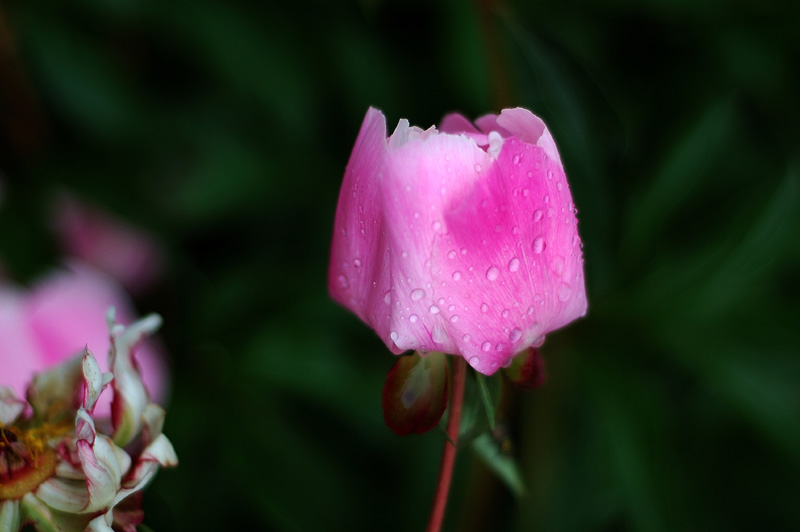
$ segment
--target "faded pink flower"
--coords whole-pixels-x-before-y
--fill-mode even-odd
[[[162,253],[154,239],[142,230],[113,217],[109,214],[68,194],[62,194],[56,204],[53,213],[54,222],[53,226],[62,247],[66,253],[78,258],[111,275],[133,293],[140,293],[152,285],[161,274],[163,267]]]
[[[72,357],[50,369],[33,375],[26,394],[27,401],[22,400],[8,387],[0,386],[0,530],[13,532],[30,523],[40,532],[122,531],[133,532],[142,519],[140,492],[162,466],[177,466],[177,457],[171,443],[162,433],[165,411],[149,399],[132,361],[133,351],[142,339],[160,326],[161,318],[152,314],[127,328],[116,323],[113,308],[108,314],[107,326],[110,336],[109,371],[105,373],[89,350],[85,349],[82,356]],[[114,409],[111,424],[97,420],[95,410],[99,398],[109,383],[113,387]]]
[[[33,374],[54,366],[84,351],[87,346],[92,352],[106,354],[110,347],[107,327],[97,316],[103,316],[109,307],[115,307],[120,320],[128,322],[136,317],[128,297],[119,285],[108,276],[84,264],[72,262],[67,270],[56,271],[44,277],[28,291],[5,282],[0,283],[0,381],[13,390],[17,396],[24,397],[25,389]],[[163,350],[154,339],[149,339],[137,352],[136,363],[148,390],[156,401],[164,403],[168,394],[168,371]],[[109,399],[107,394],[96,408],[99,414],[108,415],[110,411]],[[101,357],[101,369],[107,372],[105,357]]]
[[[384,115],[376,109],[368,110],[345,173],[336,213],[329,272],[329,289],[333,297],[372,327],[395,354],[413,349],[462,355],[475,370],[488,375],[509,364],[513,356],[531,345],[540,346],[546,334],[584,315],[587,308],[580,237],[569,187],[555,143],[543,122],[524,108],[515,108],[479,118],[474,126],[461,115],[446,115],[439,130],[412,127],[403,119],[388,140]]]

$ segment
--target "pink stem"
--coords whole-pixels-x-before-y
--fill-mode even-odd
[[[449,438],[444,441],[443,451],[437,486],[427,530],[427,532],[439,532],[444,518],[456,453],[465,384],[466,368],[466,361],[460,356],[452,356],[453,366],[453,380],[452,393],[449,408],[449,414],[447,426],[447,434]]]

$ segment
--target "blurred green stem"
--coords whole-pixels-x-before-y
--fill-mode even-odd
[[[458,439],[465,384],[466,368],[466,363],[462,356],[452,356],[453,372],[452,393],[449,406],[449,413],[447,425],[447,438],[444,443],[442,458],[437,486],[427,530],[427,532],[439,532],[443,521],[452,477]]]

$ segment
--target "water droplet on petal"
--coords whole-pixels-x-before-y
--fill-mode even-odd
[[[467,248],[463,247],[462,247],[460,251],[461,251],[462,255],[466,255],[468,253]]]
[[[421,214],[417,211],[416,210],[413,214],[413,218],[415,219],[419,219],[420,215]]]
[[[439,313],[440,312],[439,308],[435,305],[431,305],[429,309],[430,313],[435,315]]]
[[[522,337],[522,333],[520,329],[518,328],[513,328],[509,335],[509,341],[513,343],[517,341]]]
[[[391,291],[387,291],[384,295],[384,301],[386,305],[390,305],[391,303]]]
[[[409,321],[412,323],[416,323],[418,320],[418,316],[415,314],[413,314],[409,316]]]
[[[489,341],[485,341],[481,346],[482,351],[487,352],[491,349],[491,344]]]
[[[474,356],[469,358],[468,363],[472,366],[478,365],[479,361],[478,357]]]
[[[522,190],[523,197],[528,197],[530,193],[530,190],[526,188]]]
[[[551,170],[548,170],[547,174],[547,178],[548,180],[552,180],[553,174]]]
[[[448,311],[452,312],[453,311],[456,309],[456,305],[455,304],[451,304],[448,308]]]
[[[411,292],[410,296],[413,302],[414,301],[418,301],[424,297],[426,292],[422,289],[416,289]]]
[[[513,164],[519,164],[520,160],[520,156],[518,154],[513,157]]]
[[[557,190],[561,191],[563,188],[563,186],[561,182],[559,181],[557,184]]]
[[[520,260],[515,257],[510,260],[510,261],[508,265],[508,268],[510,272],[515,272],[519,270],[520,264]]]
[[[496,351],[500,352],[501,351],[504,349],[504,344],[502,343],[498,343],[495,347]]]
[[[560,301],[566,301],[570,298],[571,292],[571,287],[566,283],[562,283],[559,287],[557,293]]]
[[[362,264],[361,260],[357,258],[355,258],[353,263],[355,268],[360,268]]]
[[[461,274],[459,271],[455,271],[452,275],[452,279],[455,281],[459,281],[461,278]]]
[[[532,247],[533,247],[533,251],[538,254],[543,252],[546,246],[544,239],[541,237],[536,237],[538,238],[534,239]]]
[[[542,211],[537,209],[537,210],[534,211],[533,216],[533,220],[534,222],[538,222],[542,219],[543,215]]]
[[[408,258],[408,253],[406,251],[402,251],[401,255],[403,259],[404,258]]]
[[[499,276],[499,270],[496,266],[492,266],[487,270],[486,274],[486,278],[490,281],[495,281]]]
[[[449,251],[447,256],[448,256],[449,259],[454,259],[456,258],[456,254],[455,250],[450,250],[452,251]]]
[[[509,316],[510,312],[510,310],[508,309],[504,309],[501,314],[503,318],[507,318]]]
[[[480,308],[483,313],[484,313],[488,312],[489,308],[489,307],[486,303],[482,303]]]
[[[480,164],[475,164],[474,167],[475,172],[476,172],[480,173],[482,170],[482,168]]]
[[[562,276],[564,269],[564,260],[561,256],[557,256],[553,261],[552,265],[552,269],[554,273],[559,276]]]
[[[464,334],[462,338],[462,339],[465,343],[470,341],[471,340],[471,336],[468,334]]]
[[[396,331],[392,331],[390,334],[390,338],[394,341],[396,342],[398,340],[399,336],[397,332]]]
[[[434,221],[432,225],[432,229],[435,231],[437,231],[441,229],[441,222],[437,221]]]
[[[338,281],[341,287],[345,289],[349,288],[349,282],[346,276],[344,275],[339,275],[338,277]]]
[[[459,317],[458,315],[455,315],[451,316],[450,320],[452,323],[456,323],[459,319]]]

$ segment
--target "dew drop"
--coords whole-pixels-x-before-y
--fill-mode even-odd
[[[549,203],[550,199],[549,195],[545,195],[544,198],[544,203]]]
[[[455,259],[457,255],[456,254],[455,250],[450,250],[452,251],[449,251],[447,256],[448,256],[449,259]]]
[[[475,366],[479,363],[479,361],[478,357],[474,356],[472,357],[470,357],[468,361],[469,364],[474,367]]]
[[[412,323],[416,323],[418,320],[418,316],[415,314],[413,314],[409,316],[409,321]]]
[[[356,258],[353,263],[355,268],[360,268],[362,265],[362,263],[360,259]]]
[[[497,343],[495,347],[496,351],[500,352],[501,351],[504,349],[504,344],[502,343]]]
[[[470,342],[471,338],[472,337],[468,334],[464,334],[462,338],[462,339],[466,344],[466,342]]]
[[[391,303],[391,291],[387,291],[384,295],[384,301],[386,305],[390,305]]]
[[[508,309],[504,309],[501,314],[503,318],[507,318],[510,314],[510,310]]]
[[[459,317],[458,315],[455,315],[451,316],[450,320],[452,323],[456,323],[459,319]]]
[[[452,279],[455,281],[459,281],[461,278],[461,274],[459,271],[455,271],[452,275]]]
[[[563,188],[563,186],[561,182],[559,181],[556,186],[557,186],[557,190],[561,191]]]
[[[448,308],[448,311],[452,312],[453,311],[456,309],[456,305],[455,304],[451,304]]]
[[[496,266],[492,266],[487,270],[486,274],[486,278],[490,281],[495,281],[499,276],[499,270]]]
[[[338,281],[341,287],[345,289],[349,287],[349,282],[346,276],[344,275],[339,275],[338,277]]]
[[[562,283],[557,290],[557,294],[560,301],[566,301],[570,298],[571,294],[571,287],[566,283]]]
[[[522,336],[522,331],[518,328],[513,328],[509,335],[509,341],[513,343],[513,342],[517,342]]]
[[[534,239],[532,247],[533,247],[533,251],[538,254],[542,253],[546,246],[544,239],[541,237],[536,237],[538,238]]]
[[[552,180],[553,174],[554,173],[550,170],[548,170],[547,174],[547,178],[548,180]]]
[[[518,258],[514,257],[510,261],[508,265],[508,268],[510,272],[514,272],[518,271],[520,266],[520,262]]]
[[[404,258],[408,258],[408,253],[406,251],[402,251],[401,255],[403,259]]]
[[[533,175],[532,171],[528,171],[527,174],[526,174],[528,178],[531,178]]]
[[[524,197],[528,197],[530,194],[530,190],[526,188],[525,190],[524,188],[522,192],[523,196]]]
[[[552,265],[552,269],[557,276],[562,276],[564,269],[564,260],[561,256],[557,256],[553,261]]]
[[[474,167],[475,172],[476,172],[480,173],[482,170],[482,168],[480,164],[475,164]]]
[[[528,310],[527,308],[527,313],[528,315],[532,315],[534,311],[534,307],[533,306],[529,306]]]
[[[482,351],[487,352],[491,349],[491,344],[489,341],[485,341],[481,346]]]
[[[413,218],[415,219],[419,219],[420,215],[421,214],[417,211],[416,210],[413,214]]]
[[[437,231],[441,229],[441,222],[437,221],[434,221],[432,225],[432,229],[435,231]]]
[[[538,222],[542,219],[543,215],[542,211],[537,209],[537,210],[534,211],[533,216],[533,220],[534,222]]]
[[[519,164],[520,160],[520,156],[518,154],[513,157],[513,164]]]
[[[480,308],[483,313],[484,313],[488,312],[489,308],[489,307],[486,303],[482,303]]]
[[[431,305],[429,309],[430,313],[435,315],[439,313],[440,312],[439,308],[435,305]]]
[[[414,289],[410,294],[412,301],[418,301],[422,299],[425,295],[425,291],[422,289]]]
[[[462,246],[461,250],[460,250],[462,255],[466,255],[468,253],[467,248],[463,247]]]
[[[552,208],[548,208],[547,215],[548,218],[550,218],[552,217],[554,213],[554,209]]]
[[[396,342],[398,340],[399,336],[397,332],[396,331],[392,331],[390,334],[390,338],[394,341]]]

